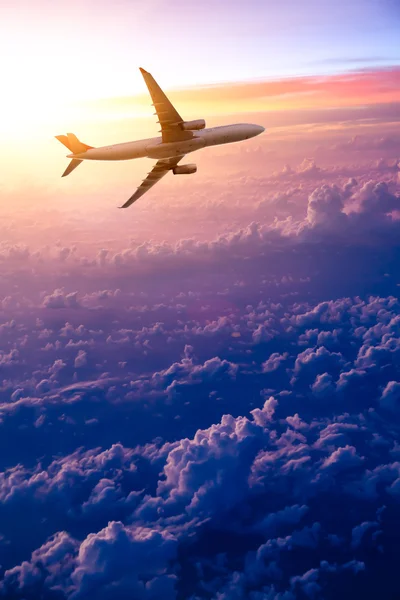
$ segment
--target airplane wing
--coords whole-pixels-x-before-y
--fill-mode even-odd
[[[181,155],[175,157],[158,160],[152,169],[132,196],[119,208],[126,208],[130,206],[143,195],[173,168],[174,168],[185,155]]]
[[[159,123],[161,127],[162,139],[163,142],[169,142],[180,141],[193,138],[193,134],[189,131],[183,131],[180,126],[183,122],[182,118],[154,79],[150,73],[140,68],[141,73],[148,88]]]

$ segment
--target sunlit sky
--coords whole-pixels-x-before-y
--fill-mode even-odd
[[[32,147],[42,139],[53,140],[52,136],[79,128],[78,134],[90,119],[97,119],[100,113],[91,112],[91,102],[105,99],[132,98],[131,108],[114,104],[116,118],[153,113],[138,66],[148,69],[165,89],[170,90],[234,82],[251,84],[268,80],[349,73],[355,70],[387,67],[400,64],[400,47],[398,40],[400,25],[400,6],[398,0],[248,0],[88,0],[1,0],[0,5],[0,74],[2,85],[0,100],[0,136],[14,146],[16,157],[23,141],[28,155],[32,155]],[[239,111],[242,95],[236,100],[232,94],[223,109],[228,113]],[[264,110],[259,89],[256,103],[247,98],[243,105],[248,110]],[[187,119],[206,115],[194,113],[193,96]],[[212,113],[212,99],[208,100],[207,111]],[[135,95],[142,95],[142,101],[135,100]],[[207,103],[203,96],[203,109]]]
[[[0,4],[0,22],[1,78],[6,84],[6,95],[15,99],[15,92],[30,97],[60,97],[77,99],[118,96],[140,92],[144,87],[137,67],[142,66],[158,75],[163,84],[169,87],[182,87],[211,83],[299,75],[337,72],[354,68],[392,64],[400,60],[398,37],[400,26],[400,6],[397,0],[283,0],[200,0],[75,0],[3,0]]]

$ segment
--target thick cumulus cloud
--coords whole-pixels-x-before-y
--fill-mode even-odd
[[[217,182],[210,184],[210,198],[196,198],[193,215],[204,220],[212,213],[222,226],[218,233],[146,239],[135,233],[125,242],[105,237],[97,241],[83,238],[38,248],[20,245],[11,237],[1,243],[0,314],[0,597],[12,600],[69,600],[125,598],[191,600],[286,600],[393,597],[400,592],[396,569],[400,488],[399,408],[400,404],[400,304],[398,298],[398,238],[400,231],[397,172],[389,161],[364,170],[300,160],[296,169],[288,168],[259,180],[243,177],[237,192],[218,197]],[[176,229],[186,231],[186,210]]]

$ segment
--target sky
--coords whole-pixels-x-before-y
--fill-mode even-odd
[[[142,66],[153,73],[167,89],[231,82],[335,73],[362,68],[383,67],[399,63],[398,31],[400,24],[400,10],[395,0],[316,1],[298,2],[291,0],[276,2],[253,0],[248,3],[237,1],[206,0],[200,3],[193,2],[153,0],[144,3],[133,0],[95,1],[61,0],[55,3],[50,0],[16,0],[16,2],[2,2],[0,9],[0,50],[2,54],[1,75],[4,85],[1,102],[2,113],[7,115],[6,132],[32,129],[32,122],[60,121],[62,113],[67,114],[71,103],[83,100],[138,95],[145,90],[137,67]]]
[[[144,3],[131,0],[78,2],[74,0],[57,2],[18,0],[14,3],[2,3],[2,49],[9,58],[3,68],[13,75],[15,85],[35,83],[35,87],[60,88],[68,95],[87,97],[122,95],[140,90],[141,82],[137,69],[138,65],[162,76],[163,84],[170,87],[183,87],[202,84],[321,73],[338,72],[359,67],[384,66],[393,64],[400,59],[397,36],[400,19],[400,9],[394,0],[317,1],[311,0],[301,3],[291,0],[276,2],[254,0],[250,2],[206,0],[202,3],[154,0]]]
[[[274,2],[253,0],[249,3],[207,0],[203,3],[153,0],[145,3],[133,1],[83,1],[18,0],[14,2],[2,2],[0,8],[0,51],[3,57],[0,67],[2,81],[0,133],[4,142],[0,149],[0,159],[4,167],[0,180],[7,189],[23,189],[25,185],[51,187],[56,192],[62,183],[54,173],[64,172],[65,158],[64,149],[53,137],[71,130],[88,145],[104,145],[157,135],[157,128],[148,94],[138,67],[142,66],[151,72],[186,119],[206,117],[214,125],[226,116],[231,120],[239,113],[253,123],[255,112],[324,108],[331,109],[337,106],[396,102],[399,94],[398,73],[400,58],[397,40],[400,18],[398,3],[391,0],[366,0],[347,3],[342,1]],[[94,164],[74,173],[72,181],[63,181],[63,189],[98,181],[106,188],[110,182]],[[121,176],[129,180],[132,166],[124,164]]]
[[[217,2],[38,1],[1,3],[0,188],[0,600],[347,600],[399,599],[400,411],[400,64],[398,52],[399,9],[397,1]],[[209,126],[248,121],[265,126],[265,133],[245,142],[206,149],[189,156],[199,169],[191,178],[168,175],[128,210],[117,210],[148,172],[151,160],[84,164],[64,179],[65,149],[53,136],[73,130],[86,144],[101,145],[156,135],[157,126],[138,66],[150,70],[185,118],[205,118]]]

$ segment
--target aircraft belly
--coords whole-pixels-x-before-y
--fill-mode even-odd
[[[207,140],[207,146],[221,145],[223,144],[235,142],[245,139],[245,136],[239,132],[231,131],[229,132],[219,132],[209,136]]]
[[[132,143],[133,144],[124,144],[106,147],[94,148],[81,155],[81,158],[89,160],[98,160],[111,161],[126,160],[145,157],[146,155],[145,145]]]
[[[194,151],[205,147],[206,143],[205,139],[201,137],[195,137],[191,139],[183,141],[163,143],[149,144],[146,149],[148,158],[157,158],[155,159],[170,158],[176,156],[184,155]]]

